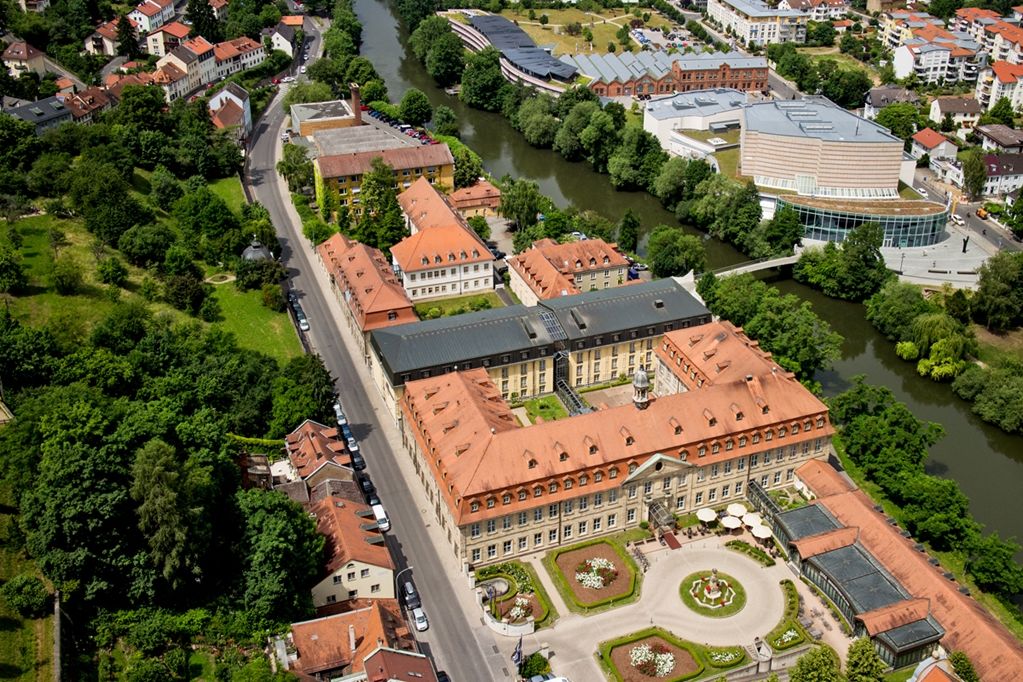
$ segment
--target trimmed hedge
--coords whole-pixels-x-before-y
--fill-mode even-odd
[[[489,566],[476,570],[477,581],[481,581],[499,577],[509,582],[509,591],[497,598],[495,602],[503,602],[521,593],[532,593],[540,603],[541,612],[533,614],[535,628],[539,628],[551,625],[557,620],[558,614],[554,608],[549,596],[543,587],[531,566],[522,562],[512,561]]]
[[[650,627],[637,632],[601,643],[597,648],[601,666],[614,682],[622,682],[621,675],[611,662],[612,650],[655,635],[673,645],[688,651],[699,667],[696,671],[685,675],[663,678],[664,682],[682,682],[703,676],[709,667],[721,670],[733,668],[747,662],[747,655],[741,646],[725,647],[708,647],[676,637],[673,633],[658,627]],[[715,653],[739,653],[738,657],[726,663],[715,664],[710,657]]]
[[[785,609],[781,621],[766,635],[765,640],[771,648],[777,651],[788,649],[809,640],[809,635],[797,621],[800,599],[795,585],[790,579],[780,581],[780,585],[785,595]],[[794,628],[800,637],[782,645],[775,643],[789,628]]]
[[[775,560],[765,551],[744,541],[735,539],[727,542],[726,547],[745,554],[751,558],[765,566],[770,567],[776,564]]]
[[[744,649],[740,646],[734,646],[730,647],[706,647],[703,652],[705,656],[708,665],[715,668],[725,669],[737,666],[744,662],[747,657]],[[734,658],[726,662],[716,662],[713,657],[716,654],[733,654]]]
[[[614,542],[611,537],[594,539],[579,543],[550,552],[543,558],[542,562],[566,603],[573,610],[584,614],[595,608],[605,606],[613,602],[619,605],[630,603],[639,597],[639,568],[618,543]],[[578,601],[574,591],[568,583],[568,579],[557,565],[557,558],[562,554],[598,544],[606,544],[611,547],[629,570],[629,588],[628,592],[612,597],[603,598],[594,602],[584,603]]]

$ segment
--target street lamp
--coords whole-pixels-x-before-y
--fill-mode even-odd
[[[395,598],[399,600],[399,605],[401,602],[399,586],[399,580],[401,575],[406,572],[412,570],[413,567],[410,565],[403,569],[398,572],[395,577]]]

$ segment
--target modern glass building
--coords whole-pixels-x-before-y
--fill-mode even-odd
[[[776,210],[789,206],[795,209],[804,228],[804,237],[815,240],[841,242],[849,232],[864,223],[873,222],[880,224],[884,232],[884,247],[912,247],[929,246],[945,239],[945,227],[949,217],[948,208],[945,204],[925,201],[901,200],[881,200],[869,202],[862,202],[805,197],[794,195],[782,195],[777,197]]]

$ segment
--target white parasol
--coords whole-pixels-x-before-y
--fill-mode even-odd
[[[750,512],[742,516],[742,520],[745,525],[751,528],[755,527],[762,524],[762,519],[759,513],[754,512]]]
[[[763,525],[759,525],[754,527],[750,530],[753,536],[759,539],[766,539],[771,537],[772,533],[771,529]]]
[[[697,518],[702,522],[708,523],[715,520],[717,517],[716,513],[713,509],[709,508],[700,508],[696,513]]]
[[[722,519],[721,523],[724,527],[728,529],[734,529],[739,528],[742,524],[741,520],[734,516],[727,516]]]
[[[743,504],[739,503],[732,503],[728,505],[726,512],[730,515],[738,518],[742,518],[748,511],[748,510]]]

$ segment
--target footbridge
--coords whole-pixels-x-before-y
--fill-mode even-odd
[[[715,276],[730,275],[736,275],[755,272],[763,270],[772,269],[795,264],[799,260],[800,254],[794,254],[780,257],[774,256],[759,259],[721,268],[711,271]]]

